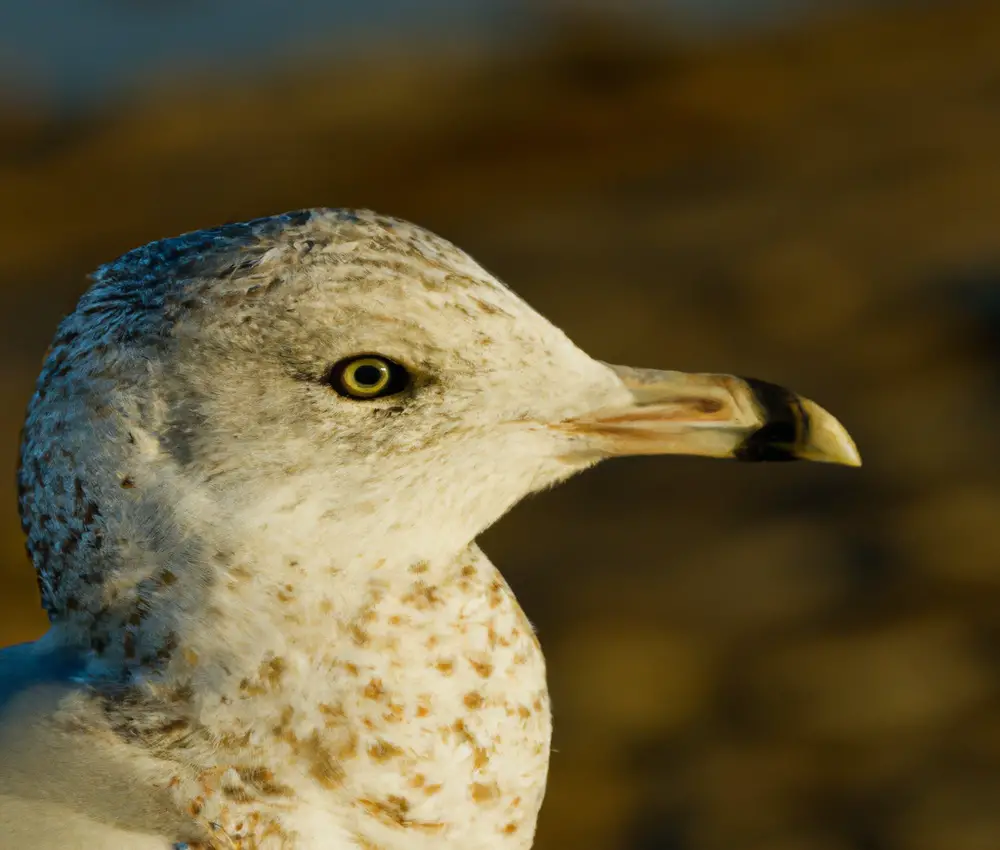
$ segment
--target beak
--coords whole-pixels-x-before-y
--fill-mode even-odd
[[[745,461],[784,461],[801,459],[860,467],[860,455],[848,432],[833,416],[817,404],[782,387],[755,379],[715,374],[698,374],[609,366],[631,392],[632,400],[624,406],[604,409],[559,423],[551,427],[586,438],[589,448],[604,456],[678,454],[733,458]]]

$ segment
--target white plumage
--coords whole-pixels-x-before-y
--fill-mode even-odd
[[[0,847],[22,850],[200,847],[311,850],[530,847],[545,786],[551,728],[543,657],[532,629],[503,579],[475,544],[475,537],[521,498],[615,454],[689,453],[768,460],[799,456],[857,464],[857,454],[844,429],[821,408],[778,387],[737,378],[624,369],[595,361],[460,250],[412,224],[362,211],[312,210],[203,231],[145,246],[104,267],[56,336],[27,415],[20,479],[22,516],[52,629],[41,642],[0,652]]]

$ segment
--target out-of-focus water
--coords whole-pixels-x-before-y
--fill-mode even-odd
[[[21,101],[41,101],[77,109],[140,90],[152,80],[182,75],[194,77],[214,73],[239,74],[280,64],[301,56],[322,58],[332,51],[364,51],[379,42],[393,42],[418,50],[454,46],[459,41],[482,46],[518,45],[544,34],[554,12],[590,9],[613,15],[634,15],[670,29],[679,37],[702,38],[739,30],[790,24],[811,13],[842,10],[849,5],[884,3],[889,0],[587,0],[551,0],[534,3],[523,0],[382,0],[373,4],[341,0],[295,0],[289,4],[268,0],[214,0],[200,3],[183,0],[164,0],[133,3],[122,0],[47,0],[43,3],[0,0],[0,96]]]

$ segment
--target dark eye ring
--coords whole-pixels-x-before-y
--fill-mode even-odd
[[[327,373],[326,382],[340,395],[360,400],[369,400],[396,394],[407,388],[410,382],[409,374],[405,368],[396,362],[377,354],[365,354],[338,361]]]

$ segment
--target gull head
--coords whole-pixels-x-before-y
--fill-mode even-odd
[[[689,454],[763,461],[801,458],[858,466],[860,457],[846,430],[819,405],[773,384],[746,378],[615,367],[594,359],[461,250],[416,225],[370,212],[318,209],[225,226],[149,244],[105,266],[56,335],[28,411],[19,477],[22,516],[46,607],[54,621],[98,651],[106,651],[110,633],[146,616],[158,597],[184,576],[187,598],[218,580],[213,570],[247,548],[287,558],[307,549],[323,554],[325,566],[349,559],[433,558],[460,550],[520,499],[609,457],[633,454]],[[143,657],[143,646],[116,643],[119,660]]]

